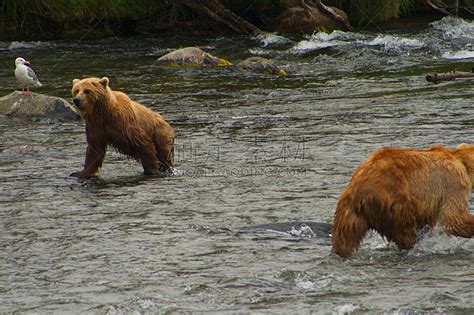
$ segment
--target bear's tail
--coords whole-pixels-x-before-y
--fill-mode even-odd
[[[348,257],[359,248],[361,242],[368,230],[367,222],[359,215],[355,211],[348,201],[341,199],[338,203],[333,224],[332,239],[333,251],[338,255],[342,257]]]

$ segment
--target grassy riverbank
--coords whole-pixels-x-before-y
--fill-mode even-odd
[[[85,29],[88,36],[100,37],[112,34],[125,34],[145,31],[151,33],[190,31],[202,31],[216,21],[207,21],[183,4],[184,0],[165,1],[147,0],[3,0],[0,6],[1,13],[0,28],[0,39],[13,40],[52,38],[66,38],[83,37]],[[324,0],[324,4],[337,7],[348,13],[351,24],[355,26],[362,26],[375,23],[381,23],[401,16],[405,16],[416,13],[420,8],[421,0]],[[277,16],[289,7],[301,5],[301,0],[220,0],[223,5],[245,19],[264,29],[268,18]],[[197,19],[206,23],[194,23]],[[312,1],[306,0],[307,4]]]
[[[112,27],[119,31],[123,22],[137,20],[166,10],[166,1],[144,0],[65,0],[3,0],[1,7],[1,16],[0,29],[2,38],[14,38],[18,37],[27,38],[54,38],[63,36],[80,29],[91,29],[90,26],[100,26],[96,29],[102,29]]]

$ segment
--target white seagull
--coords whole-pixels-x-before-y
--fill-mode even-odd
[[[23,58],[19,57],[15,61],[16,68],[15,71],[15,76],[17,80],[22,87],[24,96],[30,96],[29,90],[29,86],[34,86],[41,87],[42,85],[38,79],[35,73],[31,68],[26,65],[31,63]]]

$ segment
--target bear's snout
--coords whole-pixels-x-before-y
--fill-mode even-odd
[[[80,99],[76,98],[74,98],[73,101],[74,105],[79,108],[81,108],[81,103]]]

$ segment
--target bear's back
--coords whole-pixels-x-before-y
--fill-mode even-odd
[[[357,198],[365,198],[368,196],[395,195],[408,193],[416,197],[437,194],[441,196],[447,192],[466,189],[470,182],[465,168],[461,161],[454,155],[452,151],[443,147],[436,147],[426,150],[410,150],[394,148],[384,148],[375,152],[357,168],[347,188],[347,192]]]

